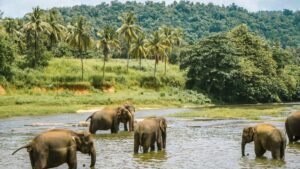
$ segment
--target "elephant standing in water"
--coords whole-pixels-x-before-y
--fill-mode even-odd
[[[42,133],[34,138],[30,143],[16,150],[13,155],[21,149],[26,148],[29,153],[32,169],[43,169],[56,167],[64,163],[68,163],[69,169],[77,169],[77,158],[76,151],[79,151],[85,154],[89,154],[91,157],[91,163],[90,167],[94,167],[96,160],[96,153],[93,141],[90,133],[86,132],[75,132],[70,130],[64,129],[54,129]]]
[[[265,150],[271,151],[273,159],[284,159],[285,150],[286,146],[286,139],[284,133],[282,132],[274,126],[270,124],[261,124],[251,127],[247,127],[243,129],[241,148],[242,150],[242,156],[245,156],[245,147],[246,143],[254,142],[255,153],[257,157],[261,157],[267,151]]]
[[[157,148],[158,150],[165,149],[166,147],[166,140],[167,132],[166,130],[167,126],[166,119],[162,117],[156,118],[158,117],[150,117],[152,118],[147,118],[142,121],[138,122],[135,128],[134,135],[134,153],[138,153],[139,147],[142,146],[144,151],[142,152],[147,153],[150,146],[152,152],[155,150],[155,143],[157,144]]]
[[[127,131],[127,121],[129,124],[129,131],[133,131],[134,119],[134,114],[135,113],[128,109],[127,108],[131,106],[127,105],[113,109],[111,108],[105,108],[92,114],[92,115],[88,117],[86,121],[90,119],[91,119],[89,130],[92,134],[95,134],[97,130],[106,130],[110,129],[112,134],[113,133],[118,133],[119,129],[119,125],[121,121],[122,122],[124,123],[124,130]]]
[[[300,140],[300,111],[298,112],[294,112],[289,115],[285,122],[285,126],[287,135],[288,135],[289,143],[292,143],[297,141]]]

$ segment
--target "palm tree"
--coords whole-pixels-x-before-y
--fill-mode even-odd
[[[166,51],[167,47],[164,43],[164,41],[163,37],[160,33],[159,31],[154,31],[151,35],[149,40],[148,40],[146,45],[149,51],[150,55],[154,58],[155,62],[154,71],[154,77],[156,77],[156,73],[157,65],[159,61],[159,59],[166,56]]]
[[[116,32],[114,28],[109,26],[105,26],[104,29],[97,33],[97,34],[100,38],[99,42],[97,44],[97,48],[101,48],[102,50],[103,56],[104,54],[103,61],[103,76],[102,80],[104,80],[105,74],[105,64],[108,59],[108,57],[113,47],[114,48],[119,48],[119,43],[117,39]]]
[[[86,19],[83,17],[79,17],[77,21],[70,30],[72,30],[71,31],[67,37],[66,41],[75,49],[77,50],[80,56],[81,60],[82,82],[83,80],[83,54],[87,52],[88,48],[91,47],[92,43],[92,39],[90,33]]]
[[[22,39],[24,36],[22,32],[20,30],[22,25],[19,23],[21,23],[20,21],[16,19],[9,18],[4,20],[4,26],[5,30],[15,42],[15,43],[19,45],[18,46],[21,52],[22,50],[23,52],[23,39]]]
[[[146,47],[145,38],[144,34],[142,34],[134,41],[133,42],[133,43],[129,51],[130,54],[134,57],[138,58],[139,60],[139,66],[141,70],[141,61],[142,57],[146,58],[147,52],[148,52]]]
[[[119,17],[123,24],[121,26],[117,31],[122,38],[126,41],[127,49],[127,71],[128,73],[129,62],[130,58],[129,51],[131,43],[133,40],[137,39],[139,31],[140,32],[141,32],[141,28],[137,25],[135,23],[137,20],[136,16],[131,12],[127,12],[129,13],[125,13]]]
[[[49,35],[49,49],[50,49],[54,46],[60,41],[63,39],[66,28],[61,24],[60,25],[59,18],[59,12],[56,10],[51,10],[50,12],[48,21],[51,28],[51,31]]]
[[[49,24],[50,23],[45,22],[43,16],[42,17],[43,13],[42,10],[38,7],[34,8],[33,7],[33,12],[27,15],[27,17],[29,21],[24,25],[23,29],[26,35],[26,41],[27,47],[29,51],[34,50],[33,52],[33,56],[26,56],[29,57],[33,57],[30,61],[31,66],[34,67],[38,66],[40,61],[40,60],[44,59],[42,57],[42,48],[41,37],[43,33],[50,34],[51,28]]]
[[[164,73],[166,75],[167,64],[168,60],[168,56],[171,54],[173,46],[173,28],[172,28],[168,26],[164,26],[160,28],[160,31],[163,37],[164,44],[166,47],[166,54],[164,58],[161,59],[164,59],[165,66]]]
[[[174,48],[174,52],[178,54],[176,55],[180,55],[180,53],[181,53],[184,40],[183,41],[184,35],[184,33],[182,29],[181,28],[177,28],[172,32],[173,36],[173,46],[176,46],[176,48]],[[179,62],[181,62],[181,58],[179,58]]]

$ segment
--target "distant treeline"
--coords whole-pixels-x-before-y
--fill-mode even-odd
[[[123,3],[116,1],[112,1],[110,4],[104,3],[94,6],[88,6],[84,5],[65,8],[57,8],[61,13],[66,22],[72,22],[73,18],[79,16],[86,16],[95,30],[101,28],[105,25],[109,24],[118,28],[121,24],[118,16],[125,12],[131,11],[137,15],[138,19],[138,24],[145,29],[154,30],[162,25],[166,25],[174,27],[180,27],[184,29],[186,33],[186,39],[189,43],[193,43],[200,38],[215,32],[227,31],[241,24],[247,24],[250,30],[267,39],[273,41],[279,41],[283,47],[290,46],[294,47],[300,44],[300,11],[293,11],[286,9],[282,11],[271,11],[249,12],[245,9],[234,4],[227,6],[219,6],[211,4],[194,3],[187,1],[174,2],[170,5],[166,5],[165,2],[153,2],[149,1],[144,3],[132,2]]]

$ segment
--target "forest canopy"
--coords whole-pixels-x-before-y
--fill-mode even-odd
[[[281,43],[283,47],[291,46],[294,47],[300,44],[300,11],[293,11],[286,9],[282,11],[269,11],[249,12],[245,9],[234,4],[227,6],[218,6],[211,3],[207,4],[197,3],[186,1],[174,2],[170,5],[166,5],[165,2],[156,2],[148,1],[144,3],[130,2],[123,3],[116,1],[112,1],[110,4],[104,3],[94,6],[88,6],[84,5],[64,8],[57,8],[61,13],[65,22],[72,22],[74,17],[83,16],[87,17],[95,30],[103,27],[108,24],[115,27],[119,27],[122,24],[118,18],[122,13],[130,11],[136,14],[138,20],[138,24],[146,30],[154,30],[162,25],[166,25],[174,27],[179,27],[183,28],[186,34],[186,39],[189,43],[193,43],[200,38],[207,36],[211,33],[218,32],[227,31],[241,24],[246,24],[250,30],[267,39],[273,41],[277,41]]]

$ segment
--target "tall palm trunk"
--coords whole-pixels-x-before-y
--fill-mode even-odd
[[[140,71],[142,69],[141,56],[139,58],[139,65]]]
[[[129,69],[129,64],[130,56],[127,52],[127,70],[126,68],[127,74]]]
[[[102,81],[104,81],[105,75],[105,71],[106,57],[108,56],[104,56],[103,65],[103,76]]]
[[[81,78],[83,82],[83,68],[84,70],[83,63],[83,57],[81,52],[80,51],[81,61]]]
[[[165,57],[165,64],[164,75],[166,75],[167,67],[167,57]]]
[[[157,57],[156,55],[155,60],[154,73],[154,77],[156,80],[156,74],[157,64],[158,60],[157,62]]]

